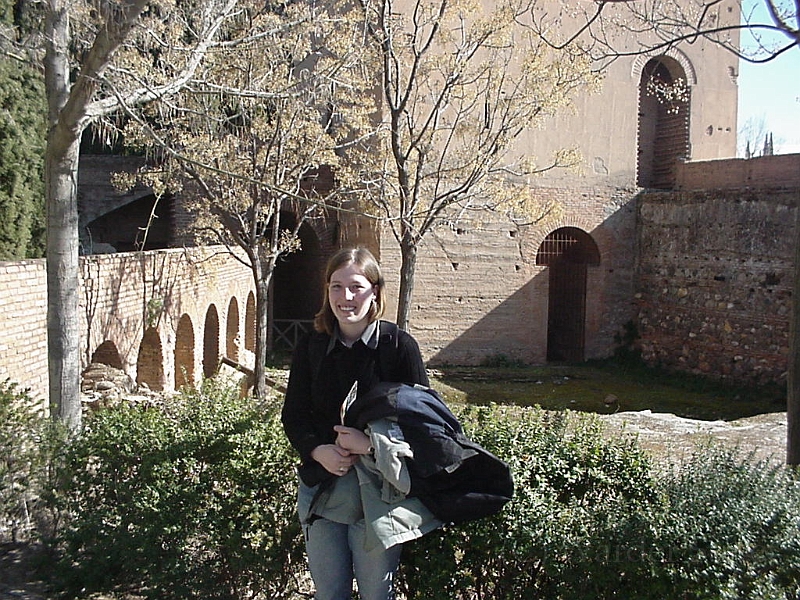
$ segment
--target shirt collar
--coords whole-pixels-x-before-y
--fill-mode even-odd
[[[369,323],[359,339],[370,349],[377,349],[380,335],[379,321],[376,320]],[[338,323],[336,322],[333,336],[331,336],[326,352],[326,354],[330,353],[336,345],[337,341],[341,341],[341,338]]]

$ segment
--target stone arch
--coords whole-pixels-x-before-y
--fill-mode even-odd
[[[163,352],[161,340],[158,331],[154,326],[146,330],[140,344],[137,360],[137,376],[136,380],[139,385],[144,384],[154,391],[163,391],[164,385]]]
[[[645,67],[653,58],[657,58],[661,56],[670,58],[679,64],[686,78],[687,85],[692,86],[697,85],[697,80],[696,71],[690,58],[682,51],[676,48],[671,48],[662,54],[648,53],[638,55],[632,64],[631,75],[635,80],[640,81]]]
[[[226,356],[234,361],[238,361],[239,355],[238,346],[239,342],[239,313],[238,302],[235,296],[229,301],[226,323]]]
[[[681,62],[667,55],[661,55],[650,59],[642,68],[639,84],[638,113],[637,174],[637,183],[640,187],[662,189],[670,189],[674,187],[677,161],[690,158],[689,118],[690,110],[690,78]],[[665,98],[658,90],[676,89],[683,81],[686,85],[683,94],[677,97]]]
[[[203,342],[203,373],[205,377],[209,378],[214,376],[218,370],[220,358],[220,325],[218,312],[216,306],[211,304],[207,310],[204,323]]]
[[[118,350],[114,342],[107,340],[100,344],[92,355],[90,362],[104,364],[114,368],[122,370],[123,368],[122,361]]]
[[[256,305],[255,294],[251,290],[247,296],[245,312],[245,329],[244,333],[245,349],[251,352],[255,352],[256,342]]]
[[[562,227],[553,231],[545,237],[537,251],[535,264],[548,267],[548,305],[547,360],[577,362],[584,361],[587,285],[587,267],[600,265],[600,255],[597,245],[591,236],[581,229],[573,227]]]
[[[194,326],[189,315],[184,313],[179,320],[176,332],[174,363],[175,379],[175,388],[178,389],[185,386],[193,386],[195,382],[195,358],[194,354],[195,346],[195,341]]]

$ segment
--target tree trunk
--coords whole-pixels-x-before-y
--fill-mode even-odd
[[[267,394],[266,375],[266,362],[268,350],[268,343],[269,323],[268,319],[269,311],[269,291],[271,279],[271,273],[265,277],[262,271],[261,263],[257,259],[254,263],[253,273],[255,278],[256,294],[256,326],[254,370],[255,375],[254,388],[254,397],[261,399],[265,399]],[[257,249],[252,255],[258,255]]]
[[[80,386],[79,274],[77,187],[80,127],[65,125],[60,118],[69,97],[69,68],[68,59],[69,27],[66,4],[55,4],[47,14],[47,30],[49,34],[45,64],[45,76],[48,104],[48,132],[45,156],[45,187],[47,211],[47,236],[46,247],[49,396],[53,419],[63,421],[70,429],[78,429],[81,419]]]
[[[45,170],[46,190],[48,199],[46,259],[47,283],[47,312],[49,387],[50,400],[54,417],[73,429],[79,427],[81,419],[80,384],[80,356],[79,299],[80,281],[78,239],[77,178],[79,140],[75,140],[64,154],[54,155],[47,153]]]
[[[796,213],[794,237],[795,241],[795,256],[791,322],[790,331],[790,352],[788,370],[787,410],[787,464],[795,466],[800,465],[800,343],[798,339],[798,330],[800,330],[800,209]]]
[[[416,243],[409,234],[405,234],[400,244],[401,254],[400,286],[398,298],[397,319],[396,319],[398,327],[405,330],[408,328],[410,317],[410,311],[413,293],[417,256],[417,248]]]

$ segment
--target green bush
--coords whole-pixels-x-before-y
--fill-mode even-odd
[[[510,464],[517,485],[514,499],[496,516],[458,526],[443,528],[405,546],[398,581],[407,600],[632,599],[798,599],[800,591],[800,487],[790,472],[714,446],[700,448],[691,460],[670,472],[657,467],[632,437],[610,437],[596,417],[515,407],[454,405],[468,435]],[[96,592],[133,593],[149,598],[179,599],[289,598],[297,589],[297,579],[304,571],[303,547],[295,512],[295,457],[283,434],[277,407],[261,408],[232,389],[207,387],[169,401],[162,407],[124,405],[88,416],[84,430],[66,451],[60,499],[70,518],[59,539],[58,590],[66,596],[87,597]]]
[[[299,526],[295,513],[295,459],[285,439],[276,409],[260,408],[250,399],[239,398],[238,391],[208,385],[200,392],[191,392],[166,402],[163,407],[123,405],[98,412],[86,418],[84,431],[70,447],[64,466],[63,497],[71,519],[60,538],[61,559],[55,585],[68,596],[82,597],[93,592],[135,592],[148,598],[248,599],[259,593],[269,598],[288,598],[295,587],[294,579],[303,560]]]
[[[657,533],[660,545],[669,559],[665,569],[672,587],[687,598],[719,598],[800,599],[800,482],[784,467],[764,462],[756,462],[734,450],[718,446],[699,448],[691,461],[665,478],[663,485],[668,501],[669,513],[662,516]]]
[[[0,384],[0,540],[28,541],[49,533],[49,505],[42,499],[49,487],[49,476],[52,459],[58,452],[59,442],[58,429],[43,414],[41,403],[31,398],[27,390],[21,390],[18,385],[7,380]],[[48,526],[46,531],[40,531],[44,525]]]
[[[642,505],[659,503],[647,456],[630,440],[605,440],[596,421],[568,413],[549,413],[536,409],[466,407],[459,415],[471,437],[509,463],[515,478],[515,497],[498,516],[438,531],[407,546],[400,577],[409,598],[522,598],[603,597],[595,592],[605,585],[623,588],[628,574],[607,572],[600,562],[609,562],[618,533],[616,525],[618,517]]]
[[[632,438],[607,438],[595,419],[540,411],[497,408],[466,408],[460,415],[471,437],[510,463],[516,481],[515,497],[498,516],[438,531],[406,546],[399,580],[409,599],[603,599],[608,598],[649,599],[798,598],[800,575],[800,488],[789,472],[779,467],[768,468],[720,449],[704,448],[692,461],[668,476],[657,470]]]

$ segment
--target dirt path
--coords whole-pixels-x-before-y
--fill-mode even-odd
[[[786,459],[787,416],[785,412],[764,414],[732,421],[705,421],[683,418],[672,414],[656,413],[649,411],[625,412],[603,416],[602,420],[613,430],[635,433],[642,445],[656,453],[678,460],[689,456],[698,443],[713,439],[740,449],[745,453],[753,452],[757,460],[768,459],[784,463]]]

